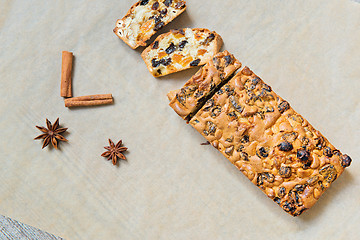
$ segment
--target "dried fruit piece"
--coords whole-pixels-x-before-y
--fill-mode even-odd
[[[158,49],[159,45],[159,43],[160,42],[156,41],[152,44],[152,49]]]
[[[204,54],[208,51],[205,49],[199,49],[197,53],[198,55],[199,56],[205,55]]]
[[[328,157],[332,157],[333,155],[332,151],[330,147],[325,147],[323,151],[323,154]]]
[[[149,20],[141,26],[140,31],[140,32],[144,33],[149,31],[154,25],[153,21],[151,20]]]
[[[265,84],[263,84],[263,88],[261,88],[267,92],[271,92],[272,90],[272,89],[269,85]]]
[[[181,64],[184,68],[188,66],[189,66],[189,65],[193,60],[194,59],[190,56],[188,57],[186,57],[182,59]]]
[[[162,21],[160,21],[156,23],[153,29],[154,31],[158,31],[163,27],[165,26],[165,23]]]
[[[215,35],[214,33],[210,33],[208,37],[202,42],[202,44],[207,45],[214,40],[216,36]]]
[[[292,150],[293,149],[293,145],[289,142],[286,141],[282,142],[278,145],[280,151],[282,151],[287,152]]]
[[[261,158],[265,158],[269,156],[269,149],[264,147],[260,147],[257,152],[257,155]]]
[[[142,5],[147,5],[149,1],[150,0],[142,0],[140,1],[140,5],[144,6]]]
[[[157,10],[159,7],[159,2],[154,2],[151,9],[153,10]]]
[[[247,135],[243,135],[241,140],[239,141],[242,143],[248,143],[249,141],[249,136]]]
[[[281,198],[283,198],[286,194],[286,189],[284,187],[280,187],[278,192],[278,196]]]
[[[190,66],[194,67],[199,65],[199,64],[201,60],[199,59],[197,59],[193,61],[190,63]]]
[[[325,181],[329,183],[332,183],[337,177],[337,173],[335,167],[333,165],[329,164],[330,165],[325,166],[319,170],[319,173],[323,176]]]
[[[232,63],[234,59],[230,56],[226,56],[225,61],[225,67],[231,64],[232,64]]]
[[[341,159],[340,157],[342,167],[349,167],[352,161],[352,159],[347,155],[345,154],[341,156]]]
[[[214,135],[216,130],[216,126],[213,122],[209,121],[207,123],[206,121],[206,126],[204,131],[203,131],[205,135]]]
[[[296,210],[296,206],[294,206],[294,202],[285,201],[285,202],[282,206],[283,209],[287,212],[288,212],[293,215]]]
[[[310,153],[304,149],[301,149],[297,151],[297,157],[300,161],[304,163],[308,162],[310,155]]]
[[[238,102],[235,98],[234,96],[229,96],[229,99],[231,104],[234,109],[240,113],[244,112],[243,111],[243,108]]]
[[[290,106],[288,102],[287,101],[283,101],[278,105],[278,109],[280,113],[284,113],[286,110],[290,109]]]
[[[172,58],[175,64],[176,63],[180,63],[183,57],[183,56],[178,54],[174,54],[172,57]]]
[[[175,47],[174,43],[171,43],[167,49],[164,51],[169,55],[175,51],[176,49],[176,45]]]
[[[281,199],[278,197],[276,197],[272,200],[274,200],[274,202],[280,205],[281,203]]]
[[[160,62],[155,59],[151,59],[153,60],[151,62],[153,67],[158,67],[160,64]]]
[[[184,40],[179,43],[179,48],[182,49],[183,49],[188,42],[187,40]]]
[[[291,167],[287,166],[282,166],[279,171],[279,175],[284,178],[288,178],[290,177],[292,172],[291,171]]]
[[[165,0],[164,2],[165,6],[169,7],[172,3],[174,1],[170,0]]]
[[[159,50],[158,59],[161,59],[167,56],[167,53],[166,52],[161,50],[160,52]]]
[[[295,141],[298,135],[296,132],[292,132],[290,133],[286,133],[281,137],[286,141],[292,143]]]
[[[247,161],[249,161],[249,158],[248,153],[240,151],[239,150],[240,154],[240,160]]]
[[[175,8],[178,9],[182,9],[186,7],[186,5],[184,1],[179,1],[181,2],[176,3]]]
[[[299,193],[303,193],[306,187],[306,185],[300,184],[299,184],[295,186],[293,190],[294,191]]]
[[[171,58],[167,58],[167,59],[164,58],[162,59],[158,62],[164,66],[167,66],[171,64],[172,60]]]
[[[311,177],[311,178],[307,180],[307,184],[311,186],[315,185],[318,181],[319,179],[319,177],[318,176],[315,176]]]
[[[168,6],[167,8],[163,8],[163,9],[159,11],[159,15],[155,16],[157,15],[152,16],[155,17],[153,18],[157,17],[161,19],[166,18],[168,14],[169,10],[170,12],[171,10]],[[173,13],[175,13],[174,10]]]
[[[324,137],[321,136],[319,137],[316,139],[315,138],[316,144],[316,148],[318,149],[322,149],[326,145]]]
[[[264,173],[262,173],[258,175],[257,180],[257,185],[260,186],[264,184],[264,181],[267,181],[269,183],[273,183],[275,179],[274,175],[270,173],[266,172]]]

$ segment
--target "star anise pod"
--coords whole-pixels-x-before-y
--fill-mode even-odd
[[[109,158],[106,160],[112,160],[113,165],[116,165],[119,157],[120,160],[121,159],[126,160],[126,157],[121,153],[127,150],[127,148],[125,147],[121,147],[122,143],[122,140],[121,140],[115,145],[111,139],[109,139],[109,146],[105,147],[104,147],[107,151],[105,152],[100,156]]]
[[[51,143],[55,149],[58,149],[58,141],[63,141],[67,142],[69,140],[65,139],[62,135],[59,135],[63,133],[69,128],[59,128],[59,118],[57,118],[57,119],[53,125],[51,123],[47,118],[46,120],[47,128],[38,126],[35,127],[39,129],[39,130],[43,132],[44,133],[40,135],[37,137],[33,139],[35,140],[44,139],[42,148],[44,148],[49,145],[50,141]]]

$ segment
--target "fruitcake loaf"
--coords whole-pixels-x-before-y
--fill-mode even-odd
[[[153,76],[158,77],[181,71],[190,68],[203,65],[208,62],[211,58],[219,52],[223,42],[221,37],[216,32],[201,28],[189,29],[191,28],[184,28],[186,29],[172,30],[167,33],[161,35],[147,48],[143,51],[142,56],[150,72]]]
[[[341,175],[345,167],[350,166],[351,158],[338,150],[318,131],[300,115],[292,109],[289,103],[273,92],[270,86],[266,84],[246,66],[242,71],[237,74],[208,100],[194,116],[190,121],[191,125],[200,133],[232,163],[270,198],[291,215],[297,216],[314,205],[319,198],[335,179]]]
[[[116,25],[113,32],[133,49],[135,49],[140,46],[146,46],[146,41],[150,39],[156,32],[169,23],[183,12],[186,10],[186,2],[181,0],[141,0],[134,4],[123,18],[117,20]]]
[[[241,63],[231,54],[227,51],[219,53],[214,57],[204,66],[178,91],[169,93],[168,97],[171,98],[170,105],[179,116],[188,121],[202,106],[211,95],[216,91],[232,76],[235,71],[241,67]]]

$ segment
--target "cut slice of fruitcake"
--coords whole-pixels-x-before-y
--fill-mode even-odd
[[[212,95],[220,89],[222,85],[223,85],[229,81],[232,75],[241,67],[241,63],[230,53],[228,51],[224,51],[217,54],[204,66],[188,81],[185,84],[180,90],[173,91],[169,92],[168,97],[170,100],[170,105],[178,115],[188,122]]]
[[[178,0],[141,0],[134,4],[123,18],[117,20],[116,25],[113,31],[120,38],[133,49],[135,49],[140,46],[146,46],[146,41],[150,39],[156,32],[169,23],[183,12],[186,10],[186,1]]]
[[[190,68],[206,64],[209,61],[218,53],[223,43],[221,36],[215,32],[207,29],[199,28],[189,29],[191,28],[184,28],[186,29],[172,30],[167,33],[161,35],[148,47],[142,52],[142,57],[153,76],[158,77],[181,71]]]

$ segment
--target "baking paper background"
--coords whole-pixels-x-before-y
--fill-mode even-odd
[[[0,213],[67,239],[359,239],[360,211],[359,145],[360,139],[360,5],[354,1],[236,0],[188,0],[188,11],[160,32],[179,27],[204,27],[218,32],[224,38],[224,47],[257,74],[329,139],[333,145],[352,157],[353,163],[322,197],[313,208],[297,218],[291,217],[269,199],[214,148],[199,144],[206,141],[168,106],[167,92],[181,87],[197,69],[175,74],[159,79],[152,78],[140,56],[141,49],[133,51],[112,33],[116,20],[124,15],[135,1],[126,0],[84,1],[0,0],[0,7],[0,131]],[[61,50],[74,51],[73,96],[106,93],[113,93],[115,105],[91,108],[66,109],[60,94]],[[61,151],[48,148],[41,151],[41,142],[32,139],[40,134],[35,125],[45,126],[45,117],[54,122],[59,116],[61,125],[69,128],[68,144],[61,144]],[[122,139],[128,149],[127,162],[123,161],[116,167],[101,157],[109,137],[115,141]]]

